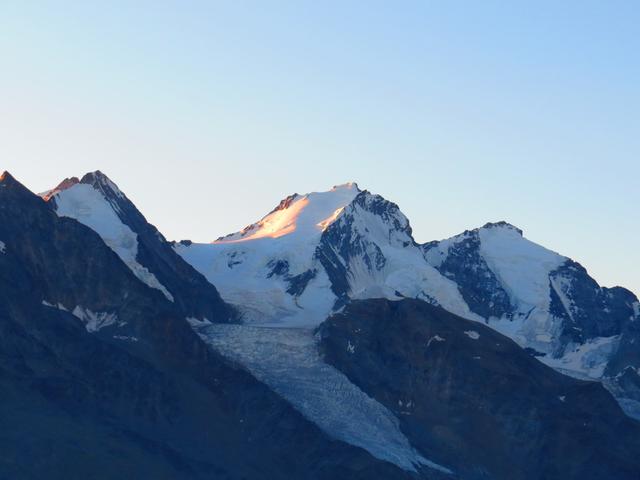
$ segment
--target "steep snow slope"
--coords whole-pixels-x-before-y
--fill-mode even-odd
[[[151,287],[160,290],[168,300],[173,301],[173,297],[169,292],[159,281],[156,276],[138,262],[136,258],[138,253],[138,239],[136,234],[126,225],[119,218],[113,205],[97,190],[92,185],[76,183],[54,193],[58,215],[73,218],[89,227],[98,233],[109,247],[115,251],[118,255],[139,279]]]
[[[154,226],[150,224],[123,192],[101,171],[87,173],[81,180],[75,177],[65,179],[56,188],[40,195],[59,216],[74,218],[97,232],[108,246],[115,251],[134,274],[147,285],[158,290],[187,316],[219,322],[225,322],[234,316],[234,312],[223,302],[214,286],[176,253],[170,244]]]

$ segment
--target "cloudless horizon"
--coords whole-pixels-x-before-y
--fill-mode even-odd
[[[0,170],[7,170],[34,192],[51,189],[64,178],[99,169],[108,175],[167,238],[210,241],[260,219],[288,194],[321,191],[349,181],[397,203],[411,222],[417,242],[446,238],[490,221],[506,220],[522,229],[527,238],[582,263],[602,286],[622,285],[640,295],[640,224],[637,210],[640,203],[640,3],[616,0],[609,2],[356,2],[188,2],[66,2],[4,2],[0,7],[0,54],[3,60],[0,81]]]

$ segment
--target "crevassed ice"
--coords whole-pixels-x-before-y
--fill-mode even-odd
[[[312,330],[305,329],[283,328],[277,329],[243,325],[207,325],[199,326],[191,322],[203,340],[223,355],[243,365],[259,380],[266,384],[290,403],[307,418],[316,424],[329,435],[347,443],[363,448],[376,458],[392,463],[405,470],[414,471],[419,464],[451,474],[448,469],[426,459],[415,451],[401,431],[396,417],[382,405],[368,396],[338,370],[323,362],[318,353]]]

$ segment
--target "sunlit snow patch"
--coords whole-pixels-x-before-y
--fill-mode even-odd
[[[417,466],[422,465],[447,473],[451,473],[448,469],[426,459],[414,450],[407,439],[400,430],[397,418],[381,404],[368,396],[336,369],[322,361],[317,350],[312,330],[283,328],[277,329],[238,325],[205,325],[200,327],[191,322],[201,338],[220,353],[244,366],[259,380],[263,382],[288,401],[307,418],[331,436],[347,443],[363,448],[375,457],[394,464],[405,470],[415,471]]]

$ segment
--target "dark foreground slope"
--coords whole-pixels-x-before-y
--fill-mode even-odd
[[[213,355],[190,328],[179,309],[158,291],[140,282],[96,233],[72,219],[59,217],[38,197],[32,194],[7,173],[0,177],[0,363],[0,478],[41,479],[91,478],[96,479],[142,478],[166,479],[197,478],[404,478],[406,474],[346,444],[331,440],[253,377]]]
[[[640,478],[640,424],[624,415],[615,400],[599,383],[581,381],[562,375],[540,363],[510,340],[481,324],[460,318],[440,308],[415,300],[364,300],[349,304],[343,313],[332,316],[320,327],[321,349],[326,361],[342,371],[363,390],[397,414],[403,431],[415,447],[429,454],[432,459],[453,469],[463,478],[474,479],[636,479]]]

